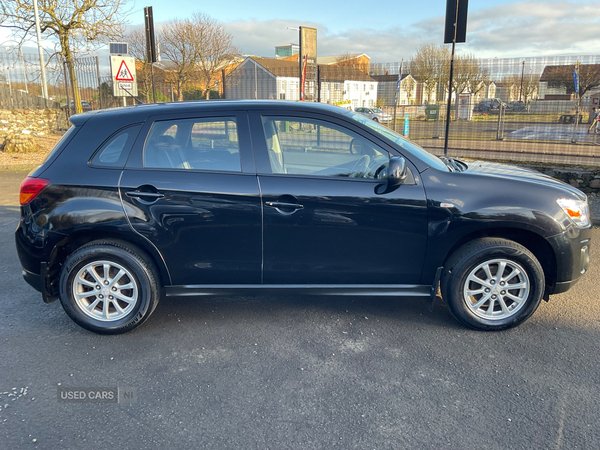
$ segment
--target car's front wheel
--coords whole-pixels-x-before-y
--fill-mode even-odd
[[[523,246],[513,241],[497,238],[485,238],[473,241],[458,249],[448,260],[445,266],[440,285],[443,297],[453,315],[462,323],[476,329],[492,331],[503,330],[519,325],[533,314],[539,305],[545,288],[545,277],[541,265],[534,255]]]
[[[102,334],[120,334],[134,329],[147,320],[157,305],[160,297],[160,287],[154,265],[142,251],[121,241],[106,240],[93,242],[82,247],[70,255],[65,262],[61,271],[60,286],[60,301],[65,311],[77,324],[91,331]]]

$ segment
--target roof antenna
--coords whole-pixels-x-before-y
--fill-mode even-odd
[[[130,91],[125,88],[121,86],[118,87],[123,90],[127,93],[133,98],[136,100],[137,104],[144,104],[144,102],[143,102],[133,95]]]

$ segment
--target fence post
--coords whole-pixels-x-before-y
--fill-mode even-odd
[[[14,104],[13,93],[12,89],[10,73],[10,70],[7,66],[8,81],[9,91],[11,108],[14,109]]]
[[[321,66],[317,65],[317,102],[320,102],[321,100]],[[320,126],[319,128],[319,137],[320,135]]]
[[[222,81],[223,97],[222,97],[223,99],[227,98],[226,95],[226,78],[225,69],[223,69],[222,72]]]
[[[98,82],[98,108],[102,110],[101,90],[101,80],[99,68],[99,60],[97,56],[95,57],[96,71]]]
[[[69,86],[67,70],[66,63],[67,65],[66,60],[63,60],[64,78],[65,82],[66,100],[65,112],[67,120],[70,115],[71,115],[70,104]]]
[[[503,140],[503,120],[504,104],[505,103],[501,102],[499,108],[498,115],[497,136],[497,140]]]

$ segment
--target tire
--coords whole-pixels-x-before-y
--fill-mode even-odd
[[[463,324],[475,329],[487,331],[498,331],[515,327],[529,318],[539,306],[545,287],[545,279],[543,270],[539,262],[531,252],[516,242],[499,238],[482,238],[466,244],[451,255],[444,268],[440,285],[443,297],[454,317]],[[502,267],[504,272],[499,273]]]
[[[101,334],[121,334],[132,330],[146,321],[157,306],[161,291],[155,266],[146,254],[137,248],[121,241],[101,240],[84,245],[69,256],[63,265],[60,278],[60,301],[65,311],[73,321],[87,330]]]
[[[374,116],[373,121],[378,122],[379,122],[378,118],[376,116],[375,118]]]

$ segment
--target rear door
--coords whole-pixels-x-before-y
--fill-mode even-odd
[[[164,258],[174,285],[221,284],[248,284],[261,283],[261,207],[246,112],[218,112],[213,114],[197,114],[158,116],[149,119],[141,132],[142,138],[137,140],[120,182],[120,191],[127,215],[134,230],[153,243]]]

